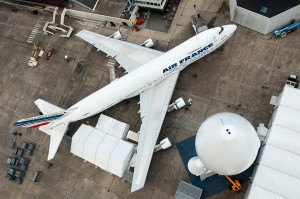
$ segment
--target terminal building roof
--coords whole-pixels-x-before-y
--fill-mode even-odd
[[[275,16],[292,8],[298,5],[300,5],[300,1],[298,0],[254,0],[248,1],[250,0],[237,0],[237,4],[238,6],[257,13],[259,14],[270,18]]]

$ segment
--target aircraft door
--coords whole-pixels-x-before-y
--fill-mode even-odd
[[[215,35],[213,38],[214,46],[218,45],[217,44],[217,39]]]

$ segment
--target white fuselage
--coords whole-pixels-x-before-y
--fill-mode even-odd
[[[199,34],[198,34],[162,55],[130,72],[122,77],[114,81],[78,102],[68,109],[66,114],[61,118],[49,124],[51,128],[63,122],[71,122],[83,119],[91,116],[103,111],[127,98],[133,97],[137,95],[165,79],[174,73],[183,70],[186,66],[212,52],[221,45],[233,34],[236,29],[236,25],[225,25],[225,26],[209,29]]]

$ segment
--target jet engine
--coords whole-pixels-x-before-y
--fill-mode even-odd
[[[146,46],[144,47],[150,48],[154,46],[154,43],[152,39],[150,38],[148,39],[141,44],[139,45],[144,46]]]
[[[119,40],[122,39],[122,35],[120,31],[118,31],[109,36],[108,37]]]

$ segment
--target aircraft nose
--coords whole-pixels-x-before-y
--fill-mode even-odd
[[[236,31],[237,27],[236,25],[232,24],[223,26],[224,28],[225,29],[230,33],[232,33]]]

